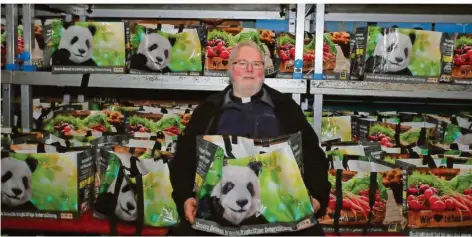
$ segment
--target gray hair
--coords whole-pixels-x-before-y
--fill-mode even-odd
[[[227,71],[228,75],[230,79],[229,82],[231,83],[232,78],[231,67],[231,66],[234,62],[235,58],[242,47],[250,47],[257,50],[257,51],[260,55],[263,62],[264,60],[264,53],[256,43],[252,41],[248,40],[249,41],[244,41],[237,44],[233,46],[229,57],[228,64],[229,62],[229,67]]]

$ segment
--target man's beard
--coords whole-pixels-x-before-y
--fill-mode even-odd
[[[243,97],[248,97],[252,96],[260,91],[262,87],[263,81],[262,81],[259,83],[249,83],[245,84],[241,83],[235,83],[232,79],[233,78],[230,79],[233,86],[233,90],[234,90],[238,93]]]

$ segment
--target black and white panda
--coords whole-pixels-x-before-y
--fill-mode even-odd
[[[261,201],[259,181],[258,177],[262,164],[259,162],[252,162],[247,166],[224,165],[222,172],[222,179],[214,188],[209,198],[203,199],[199,202],[199,208],[197,216],[202,217],[203,219],[215,221],[220,224],[226,226],[236,226],[250,224],[261,224],[268,223],[266,219],[260,214]]]
[[[88,27],[85,27],[77,25],[72,25],[69,23],[64,23],[63,27],[64,27],[59,45],[57,49],[53,54],[51,58],[52,62],[52,65],[69,65],[92,66],[97,66],[96,62],[92,59],[93,53],[93,37],[96,32],[96,27],[90,24]]]
[[[127,178],[123,178],[117,199],[116,205],[113,205],[113,199],[117,197],[114,195],[117,178],[112,182],[107,190],[107,192],[100,194],[97,198],[95,205],[95,209],[96,211],[109,217],[113,215],[119,219],[127,222],[131,222],[136,221],[137,217],[137,202],[135,194],[135,184],[128,182]]]
[[[31,184],[32,182],[32,173],[36,170],[38,163],[36,159],[29,157],[23,161],[9,157],[1,158],[1,177],[2,187],[1,185],[2,210],[37,210],[37,207],[29,201],[32,196]]]
[[[365,72],[370,73],[405,75],[412,75],[412,74],[408,67],[412,56],[412,48],[416,38],[416,34],[412,32],[408,35],[406,35],[393,28],[391,29],[383,30],[381,35],[379,37],[374,51],[371,57],[366,61]]]
[[[137,50],[136,54],[131,57],[130,62],[130,69],[134,69],[146,72],[161,72],[163,73],[170,72],[168,66],[171,56],[171,50],[176,39],[168,39],[158,33],[146,33],[140,43]]]

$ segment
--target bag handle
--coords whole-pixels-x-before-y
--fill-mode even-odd
[[[232,152],[232,145],[230,139],[228,135],[222,135],[225,147],[226,153],[227,154],[229,158],[234,159],[235,159],[235,157],[233,153]]]
[[[124,178],[124,166],[121,165],[118,172],[118,176],[117,176],[115,185],[114,189],[113,194],[119,194],[120,190]],[[118,220],[116,216],[115,215],[111,215],[107,218],[109,218],[109,222],[110,234],[112,236],[116,236],[118,233],[117,228],[117,224]],[[113,205],[112,206],[116,207],[118,200],[118,195],[113,195],[113,199],[111,201]]]
[[[343,170],[337,168],[336,173],[336,181],[335,186],[336,194],[335,192],[336,198],[336,205],[334,213],[334,221],[333,225],[335,233],[340,236],[339,227],[339,221],[342,207],[343,203],[342,186],[342,174]]]
[[[369,207],[371,211],[368,214],[368,219],[366,224],[363,228],[363,235],[366,235],[368,227],[372,226],[371,225],[372,218],[373,212],[372,212],[376,199],[376,193],[378,189],[377,176],[378,173],[376,172],[370,172],[370,176],[369,193]]]
[[[424,156],[423,159],[423,165],[427,164],[429,168],[437,168],[436,162],[435,164],[433,157],[432,159],[431,155],[427,154],[429,155]]]
[[[143,181],[142,176],[141,174],[136,176],[136,184],[138,188],[137,191],[137,215],[136,232],[136,236],[140,236],[144,226],[144,198]]]

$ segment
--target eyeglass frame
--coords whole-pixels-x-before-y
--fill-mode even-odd
[[[239,60],[235,62],[231,63],[234,65],[239,65],[240,62],[246,62],[247,64],[245,68],[243,68],[236,66],[238,68],[242,70],[247,70],[248,66],[251,65],[252,65],[253,69],[259,70],[264,69],[265,63],[264,61],[256,61],[250,62],[246,60],[242,59],[244,60]],[[254,64],[255,63],[259,63],[263,64],[261,66],[263,67],[259,68],[255,67]]]

